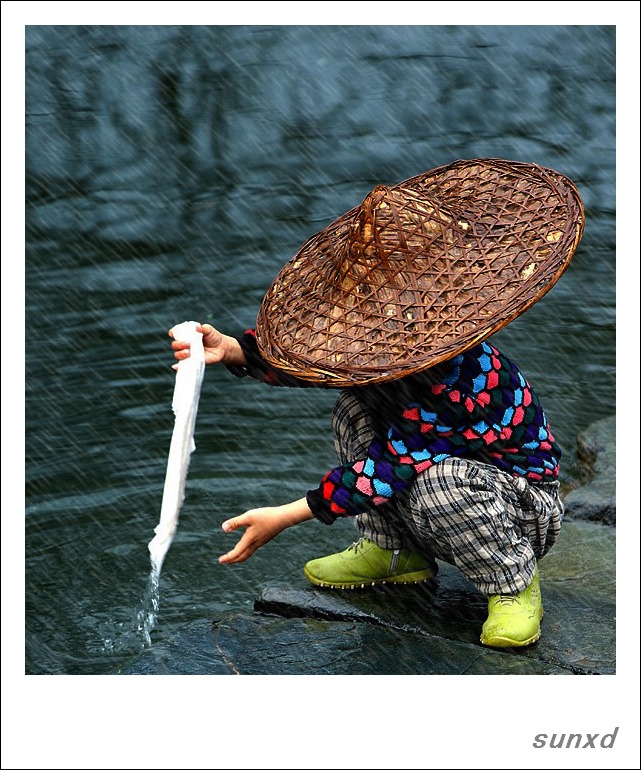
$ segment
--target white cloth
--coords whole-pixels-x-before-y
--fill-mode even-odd
[[[154,570],[159,574],[165,557],[173,539],[178,523],[179,515],[185,495],[185,484],[191,456],[195,449],[194,432],[201,387],[205,369],[204,350],[202,342],[202,334],[196,331],[197,322],[187,321],[173,327],[174,340],[190,342],[190,356],[186,359],[181,360],[178,364],[172,404],[175,420],[169,453],[159,523],[155,529],[155,537],[148,545]]]

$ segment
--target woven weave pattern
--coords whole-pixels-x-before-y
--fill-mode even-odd
[[[455,162],[388,188],[379,186],[361,204],[305,243],[293,259],[285,265],[268,290],[259,313],[256,330],[261,352],[275,367],[304,379],[339,386],[386,381],[419,371],[451,357],[490,336],[526,310],[554,285],[569,263],[583,232],[583,206],[573,183],[556,173],[533,165],[490,159]]]

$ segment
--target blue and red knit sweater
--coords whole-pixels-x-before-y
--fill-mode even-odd
[[[376,426],[376,437],[363,458],[331,469],[322,479],[318,488],[307,492],[307,501],[314,515],[324,523],[332,523],[338,517],[353,516],[385,503],[409,487],[418,474],[448,457],[465,457],[492,464],[506,472],[533,482],[557,480],[561,452],[555,441],[538,398],[515,364],[486,341],[459,355],[418,374],[390,382],[349,388],[368,410]],[[253,330],[248,330],[239,340],[247,362],[245,367],[227,367],[237,376],[249,376],[274,386],[318,387],[272,368],[260,355]]]

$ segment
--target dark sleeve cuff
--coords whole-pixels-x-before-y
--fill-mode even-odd
[[[329,504],[323,497],[320,489],[309,490],[306,496],[307,503],[314,517],[323,523],[329,525],[333,524],[337,517],[331,512]]]
[[[234,375],[238,377],[248,376],[254,379],[273,386],[296,387],[320,387],[315,383],[304,381],[292,375],[277,370],[266,361],[261,354],[258,347],[254,329],[249,329],[241,336],[236,338],[241,348],[246,362],[244,366],[226,365],[227,369]]]
[[[247,365],[233,365],[225,364],[225,366],[230,373],[237,377],[243,377],[250,376],[254,368],[254,361],[257,355],[259,355],[255,339],[250,331],[246,331],[242,336],[233,336],[239,344]]]

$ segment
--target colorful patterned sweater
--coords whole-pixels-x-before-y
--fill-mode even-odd
[[[324,475],[318,488],[307,492],[307,501],[314,515],[325,523],[332,523],[337,517],[353,516],[389,501],[397,494],[406,491],[418,474],[448,457],[466,457],[493,464],[501,470],[532,482],[551,481],[557,478],[561,452],[555,441],[538,398],[514,363],[486,341],[446,362],[414,375],[387,383],[349,388],[368,410],[376,426],[376,435],[366,455],[355,462],[338,466]],[[248,330],[239,340],[247,362],[245,367],[227,367],[237,376],[250,376],[272,386],[319,387],[272,368],[260,355],[253,330]]]

